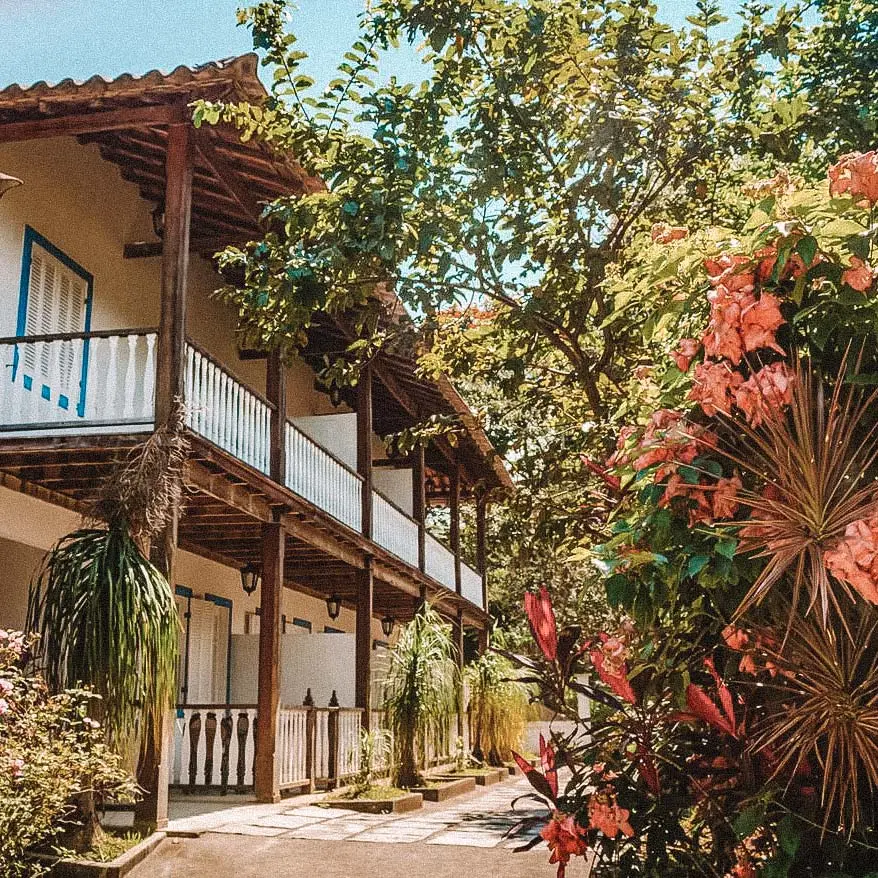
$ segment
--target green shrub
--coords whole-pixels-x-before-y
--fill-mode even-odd
[[[74,838],[77,831],[77,799],[91,793],[98,799],[111,794],[118,799],[133,798],[135,787],[123,767],[121,758],[107,748],[101,726],[89,717],[89,706],[94,696],[87,691],[69,690],[56,695],[51,694],[40,676],[25,670],[24,659],[33,644],[22,633],[0,630],[0,874],[7,878],[29,878],[44,871],[42,867],[27,859],[26,852],[35,848],[46,849]]]

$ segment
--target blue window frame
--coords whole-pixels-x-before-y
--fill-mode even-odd
[[[43,334],[42,332],[28,333],[28,316],[34,248],[35,244],[83,282],[86,288],[82,312],[83,312],[82,327],[58,326],[50,327],[48,332],[86,332],[90,331],[94,281],[93,276],[56,246],[30,226],[25,226],[16,335]],[[79,391],[76,403],[76,414],[84,418],[89,355],[89,340],[83,342],[81,363],[79,369]],[[35,389],[49,402],[55,392],[58,407],[69,410],[71,399],[58,389],[43,383]],[[39,376],[25,374],[22,379],[23,386],[30,392],[34,392],[34,379]],[[20,362],[20,352],[16,349],[13,360],[12,377],[15,381]]]

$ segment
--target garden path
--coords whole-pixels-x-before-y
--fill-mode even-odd
[[[325,876],[331,878],[378,876],[387,878],[460,878],[477,874],[483,878],[551,878],[554,874],[544,841],[530,852],[515,854],[514,850],[536,834],[538,827],[516,828],[522,817],[541,813],[535,802],[523,801],[513,811],[511,802],[531,789],[525,780],[519,778],[439,804],[426,803],[422,810],[405,815],[367,815],[339,809],[300,805],[290,800],[274,813],[232,812],[227,824],[215,819],[213,827],[194,838],[167,838],[153,856],[132,872],[129,878],[196,878],[271,878],[288,874]],[[586,873],[575,867],[567,872],[571,877]]]

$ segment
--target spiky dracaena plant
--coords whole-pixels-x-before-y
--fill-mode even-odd
[[[161,729],[160,714],[174,703],[179,624],[172,589],[162,572],[146,558],[146,546],[167,524],[181,498],[183,465],[188,450],[182,432],[182,405],[170,421],[137,448],[109,475],[81,529],[62,538],[48,555],[32,587],[29,600],[29,628],[40,633],[41,658],[50,687],[85,685],[100,695],[96,716],[106,728],[108,742],[123,755],[132,756],[135,743],[147,743],[147,730]]]
[[[875,825],[878,783],[878,611],[861,601],[847,610],[851,635],[824,626],[813,615],[807,618],[795,617],[783,647],[765,648],[766,656],[776,668],[775,680],[763,684],[768,695],[766,715],[755,726],[753,738],[755,748],[774,754],[777,776],[802,776],[818,778],[824,827],[847,829]]]
[[[435,610],[426,604],[401,631],[398,639],[391,651],[391,660],[386,682],[384,706],[389,726],[393,734],[395,757],[395,782],[402,787],[416,786],[420,780],[416,754],[425,741],[444,732],[455,709],[459,676],[453,656],[453,646],[450,627]]]
[[[469,685],[473,755],[489,764],[499,766],[512,758],[512,750],[520,749],[522,737],[526,728],[529,703],[528,694],[523,685],[515,681],[516,671],[511,662],[500,654],[488,650],[466,668],[466,678]]]
[[[739,606],[739,615],[759,604],[780,585],[785,591],[782,597],[796,611],[801,595],[807,594],[807,611],[818,605],[824,625],[828,625],[831,607],[844,626],[844,607],[839,596],[846,596],[845,606],[855,597],[849,583],[829,577],[825,553],[839,544],[850,524],[874,516],[878,499],[874,468],[878,452],[878,391],[867,393],[859,386],[846,381],[845,362],[829,387],[807,360],[793,366],[792,401],[788,411],[780,411],[755,429],[736,419],[727,419],[733,430],[743,441],[725,455],[745,473],[749,473],[761,488],[740,491],[737,500],[750,511],[749,519],[740,532],[739,551],[767,559],[766,563]]]

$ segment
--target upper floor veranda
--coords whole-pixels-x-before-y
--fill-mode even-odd
[[[294,362],[238,348],[235,312],[213,295],[221,283],[211,256],[223,246],[258,238],[262,202],[317,186],[293,161],[221,128],[194,129],[188,104],[198,97],[264,98],[251,55],[233,62],[139,76],[0,91],[0,170],[25,182],[0,201],[0,481],[64,504],[83,507],[115,460],[166,417],[175,396],[183,399],[192,452],[187,471],[188,501],[179,526],[181,545],[239,568],[259,560],[259,527],[283,518],[292,537],[285,575],[299,588],[356,602],[346,574],[368,557],[385,589],[376,593],[376,609],[404,619],[419,598],[440,596],[480,628],[485,624],[485,510],[488,493],[511,483],[477,421],[448,381],[424,381],[406,356],[381,355],[363,370],[359,385],[332,397],[320,387],[315,369],[326,353],[341,351],[350,339],[343,324],[327,317],[315,324],[302,357]],[[405,458],[392,455],[383,437],[414,425],[433,413],[456,415],[464,432],[456,446],[440,438]],[[430,533],[427,523],[429,506],[447,508],[447,543]],[[461,503],[474,502],[475,539],[461,541]],[[464,542],[477,548],[465,558]]]

